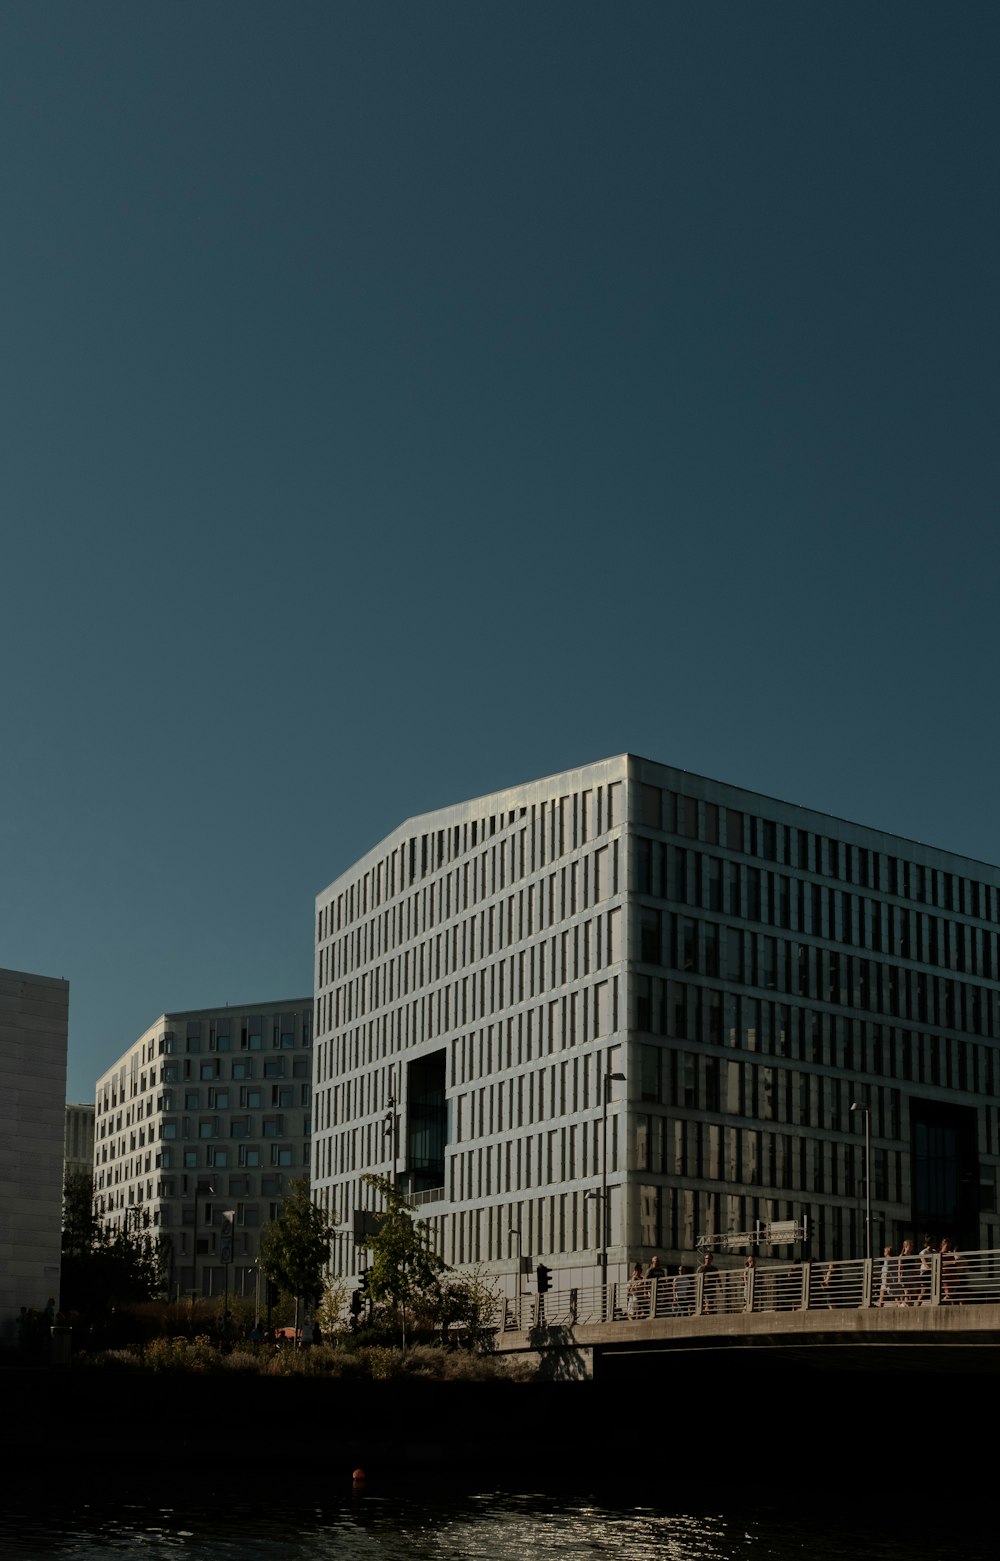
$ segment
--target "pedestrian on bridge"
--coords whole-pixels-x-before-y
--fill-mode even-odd
[[[693,1310],[695,1280],[693,1276],[682,1263],[678,1268],[673,1283],[674,1315],[679,1316],[690,1316]]]
[[[634,1265],[627,1289],[626,1315],[629,1320],[636,1320],[643,1316],[645,1311],[644,1305],[646,1290],[646,1286],[641,1266],[638,1262]]]
[[[919,1297],[919,1259],[914,1250],[914,1244],[912,1238],[906,1238],[903,1242],[898,1262],[897,1276],[902,1298],[899,1304],[905,1307],[915,1306]]]
[[[891,1261],[895,1255],[891,1244],[883,1247],[883,1259],[881,1268],[878,1307],[884,1307],[889,1301],[894,1300],[899,1304],[901,1292],[896,1274],[897,1265]]]
[[[710,1249],[705,1251],[702,1261],[697,1271],[701,1277],[702,1313],[714,1313],[717,1308],[717,1301],[719,1281],[719,1275],[714,1266],[713,1254]]]
[[[664,1315],[667,1309],[668,1275],[660,1263],[659,1257],[654,1255],[646,1274],[647,1287],[649,1291],[649,1310],[657,1315]]]

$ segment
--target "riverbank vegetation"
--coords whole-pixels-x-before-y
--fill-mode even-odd
[[[538,1373],[534,1360],[430,1344],[417,1344],[405,1349],[391,1345],[367,1344],[323,1344],[301,1347],[289,1342],[279,1347],[242,1342],[227,1350],[203,1334],[192,1339],[182,1336],[155,1338],[143,1345],[84,1353],[74,1357],[74,1366],[80,1370],[140,1373],[253,1374],[267,1376],[383,1381],[406,1379],[436,1381],[532,1381]]]

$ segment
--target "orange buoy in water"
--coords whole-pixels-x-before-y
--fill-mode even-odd
[[[355,1487],[364,1486],[366,1477],[364,1469],[358,1468],[353,1471],[352,1479]]]

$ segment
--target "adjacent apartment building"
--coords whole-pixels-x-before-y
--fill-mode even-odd
[[[160,1236],[165,1260],[164,1287],[170,1297],[224,1294],[254,1294],[260,1228],[275,1216],[288,1183],[309,1177],[311,1125],[312,998],[162,1014],[96,1084],[94,1187],[99,1211],[107,1222]],[[233,1213],[232,1253],[223,1245],[223,1215]]]
[[[0,1340],[13,1343],[20,1307],[43,1311],[50,1298],[59,1304],[64,1129],[69,989],[68,981],[0,968]]]
[[[607,1190],[609,1279],[621,1279],[632,1260],[688,1261],[700,1239],[785,1220],[809,1232],[803,1253],[823,1259],[864,1255],[868,1198],[873,1246],[927,1230],[970,1248],[1000,1245],[996,1182],[1000,1143],[1000,869],[627,754],[408,820],[317,896],[313,1189],[337,1223],[378,1206],[363,1173],[390,1175],[410,1191],[448,1264],[486,1264],[514,1290],[518,1256],[553,1267],[560,1285],[598,1281]],[[347,1235],[334,1256],[344,1275],[364,1263]]]
[[[64,1178],[81,1174],[91,1175],[93,1167],[94,1128],[95,1110],[93,1104],[67,1104],[65,1108],[64,1165]]]

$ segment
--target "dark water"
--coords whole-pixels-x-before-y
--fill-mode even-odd
[[[189,1503],[175,1490],[168,1501],[162,1491],[131,1501],[116,1493],[113,1467],[92,1491],[63,1498],[56,1492],[6,1491],[0,1521],[0,1555],[7,1561],[46,1561],[49,1557],[94,1561],[313,1561],[544,1561],[593,1561],[604,1556],[620,1561],[800,1561],[933,1561],[948,1554],[972,1561],[996,1561],[996,1530],[972,1532],[967,1520],[950,1523],[946,1536],[936,1524],[925,1525],[891,1501],[881,1516],[849,1515],[858,1499],[842,1476],[823,1483],[814,1497],[766,1501],[670,1494],[668,1472],[656,1500],[621,1503],[603,1493],[507,1494],[486,1490],[449,1496],[446,1491],[339,1493],[327,1500],[289,1498],[295,1475],[275,1468],[276,1497],[268,1500],[259,1487],[251,1501],[234,1484],[207,1490],[203,1472],[192,1468],[189,1480],[203,1492]]]

